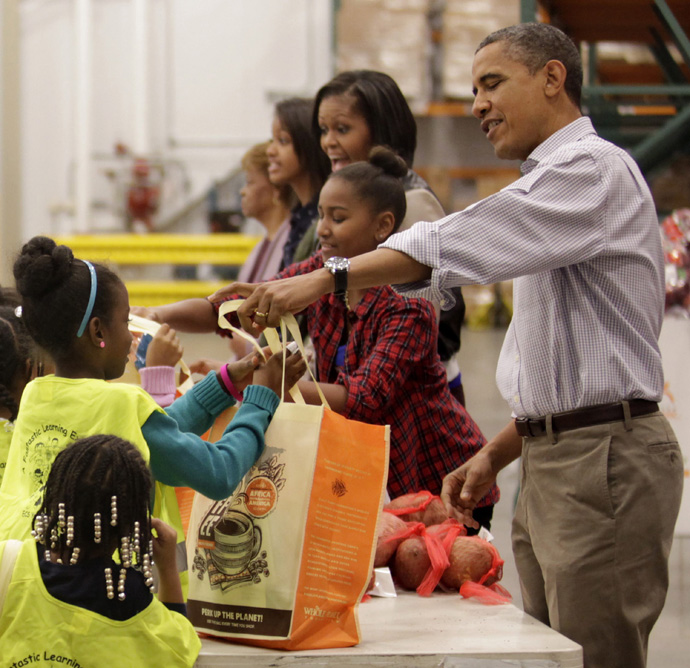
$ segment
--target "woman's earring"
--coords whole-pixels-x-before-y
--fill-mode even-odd
[[[99,344],[99,345],[101,349],[105,348],[105,344],[106,345],[104,341],[101,341]]]

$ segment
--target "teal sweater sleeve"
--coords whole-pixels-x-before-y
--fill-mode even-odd
[[[243,402],[237,413],[226,428],[220,440],[215,443],[205,442],[196,434],[182,432],[175,420],[168,415],[157,411],[150,416],[142,427],[142,432],[150,451],[150,466],[156,480],[171,486],[187,486],[214,500],[220,500],[230,496],[240,481],[261,454],[265,445],[264,434],[279,403],[279,397],[267,387],[253,385],[246,388]]]
[[[224,410],[235,403],[234,399],[222,388],[214,372],[210,372],[206,377],[196,384],[187,392],[165,408],[166,413],[176,421],[180,431],[200,435],[206,432],[212,425],[216,417]]]

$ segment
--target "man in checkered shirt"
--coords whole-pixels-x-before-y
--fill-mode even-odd
[[[422,222],[390,238],[376,251],[351,259],[347,285],[355,290],[393,282],[399,291],[452,305],[451,286],[514,279],[514,314],[498,364],[497,381],[516,418],[472,459],[445,478],[443,497],[467,524],[473,524],[470,511],[503,467],[522,455],[521,489],[513,525],[513,545],[526,611],[582,645],[586,668],[640,668],[646,664],[648,634],[663,608],[668,583],[667,563],[683,485],[682,461],[675,435],[656,405],[663,392],[662,365],[657,341],[663,316],[664,270],[656,213],[649,190],[637,166],[626,152],[599,138],[580,108],[582,69],[577,48],[561,31],[545,24],[524,24],[493,33],[480,44],[473,63],[474,113],[499,158],[523,160],[521,178],[498,193],[435,223]],[[281,312],[294,312],[334,289],[334,278],[325,268],[308,275],[255,288],[239,315],[251,329],[250,316],[274,326]]]

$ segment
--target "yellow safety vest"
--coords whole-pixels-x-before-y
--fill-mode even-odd
[[[0,418],[0,484],[3,478],[12,436],[14,424],[5,418]]]
[[[22,540],[30,536],[32,520],[39,507],[49,471],[57,454],[69,444],[79,438],[99,434],[112,434],[132,442],[141,452],[147,464],[150,458],[148,447],[140,428],[154,411],[164,412],[145,391],[137,386],[94,379],[71,379],[49,375],[37,378],[27,384],[22,396],[0,492],[0,540],[15,539]],[[153,514],[174,527],[178,534],[178,552],[182,555],[185,551],[185,539],[174,489],[157,482]],[[188,590],[186,566],[180,568],[183,591]],[[184,559],[178,559],[178,564],[186,564],[186,554]]]
[[[0,620],[0,655],[3,666],[70,666],[77,668],[143,667],[147,666],[192,667],[200,651],[201,643],[190,622],[182,615],[169,610],[156,598],[140,613],[126,621],[115,621],[91,611],[57,600],[47,592],[41,577],[34,540],[29,539],[24,542],[15,564]],[[6,544],[0,543],[0,560]]]

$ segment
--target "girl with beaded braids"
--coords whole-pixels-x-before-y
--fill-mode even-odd
[[[0,539],[26,537],[55,455],[75,439],[98,433],[114,434],[135,444],[151,467],[156,484],[154,513],[177,527],[179,543],[184,540],[173,486],[188,486],[213,499],[227,498],[263,450],[265,431],[278,404],[282,373],[282,359],[279,354],[260,367],[258,356],[249,356],[211,373],[163,411],[147,393],[137,386],[105,382],[121,377],[127,361],[132,338],[128,329],[129,307],[127,289],[110,269],[74,258],[70,249],[44,237],[35,237],[24,246],[13,269],[23,304],[23,321],[36,343],[48,351],[55,362],[55,374],[35,379],[25,388],[10,448],[4,480],[0,488]],[[217,443],[207,443],[200,438],[221,412],[241,398],[244,389],[243,404]],[[287,384],[292,385],[306,368],[298,354],[286,358]]]
[[[139,449],[127,441],[111,435],[95,435],[75,441],[58,454],[49,473],[45,493],[33,522],[33,540],[0,542],[0,559],[18,550],[0,620],[0,647],[7,666],[44,651],[72,665],[112,665],[114,655],[120,665],[193,666],[201,644],[187,618],[176,563],[176,530],[148,514],[153,480]],[[158,573],[158,597],[151,595],[153,561]]]

